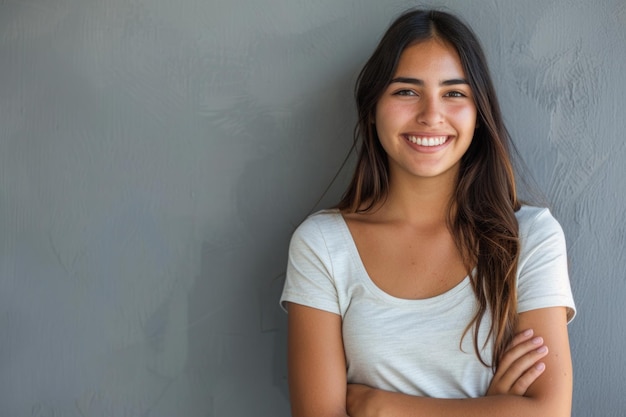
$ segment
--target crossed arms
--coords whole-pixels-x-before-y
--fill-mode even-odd
[[[512,417],[533,416],[565,417],[571,415],[572,369],[565,307],[551,307],[524,312],[519,315],[518,334],[504,357],[485,396],[479,398],[459,399],[443,399],[420,397],[385,391],[361,385],[348,384],[346,377],[346,363],[341,332],[341,317],[335,314],[297,304],[289,303],[289,334],[288,339],[289,385],[293,417],[419,417],[423,416],[470,417]],[[530,329],[534,332],[523,332]]]

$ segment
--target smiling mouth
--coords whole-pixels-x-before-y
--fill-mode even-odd
[[[422,146],[430,147],[443,145],[447,140],[449,136],[430,137],[426,137],[414,136],[410,135],[406,136],[407,140],[415,144]]]

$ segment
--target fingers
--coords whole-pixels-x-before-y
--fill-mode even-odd
[[[529,329],[516,335],[513,339],[504,355],[501,359],[497,370],[506,372],[514,363],[522,358],[527,354],[535,349],[540,349],[543,345],[543,339],[540,337],[533,337],[533,329]],[[520,363],[518,367],[524,365]],[[544,353],[543,351],[538,353]]]
[[[530,339],[533,335],[534,333],[533,329],[528,329],[516,334],[509,345],[507,350],[525,341]]]
[[[524,395],[532,383],[542,374],[545,369],[545,364],[542,362],[538,362],[530,367],[514,384],[508,393],[515,395]]]
[[[539,362],[541,358],[545,357],[548,353],[548,348],[544,345],[542,337],[533,337],[533,330],[527,330],[515,336],[508,349],[501,360],[489,390],[489,394],[497,393],[502,394],[506,393],[510,394],[523,395],[531,384],[539,377],[545,368],[545,364]]]

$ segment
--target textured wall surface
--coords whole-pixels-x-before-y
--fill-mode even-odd
[[[285,316],[277,306],[290,233],[315,205],[350,147],[354,113],[351,93],[355,75],[392,17],[412,3],[392,0],[307,1],[303,0],[230,1],[182,0],[0,0],[0,416],[23,417],[183,416],[187,417],[288,416],[285,353]],[[485,44],[510,129],[530,169],[566,233],[578,316],[569,327],[575,366],[574,416],[622,416],[626,407],[626,335],[622,308],[626,293],[626,200],[625,196],[626,124],[626,3],[622,0],[594,2],[579,0],[498,0],[478,2],[443,0],[437,3],[461,13],[474,27]],[[330,205],[340,195],[347,173],[343,173],[318,207]]]

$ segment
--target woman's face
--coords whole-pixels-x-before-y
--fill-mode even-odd
[[[375,112],[375,123],[379,139],[388,156],[391,180],[400,176],[410,176],[418,178],[429,178],[445,176],[456,178],[461,158],[469,147],[475,131],[477,112],[472,93],[457,53],[454,48],[439,40],[432,39],[408,46],[401,55],[395,74],[377,104]]]

